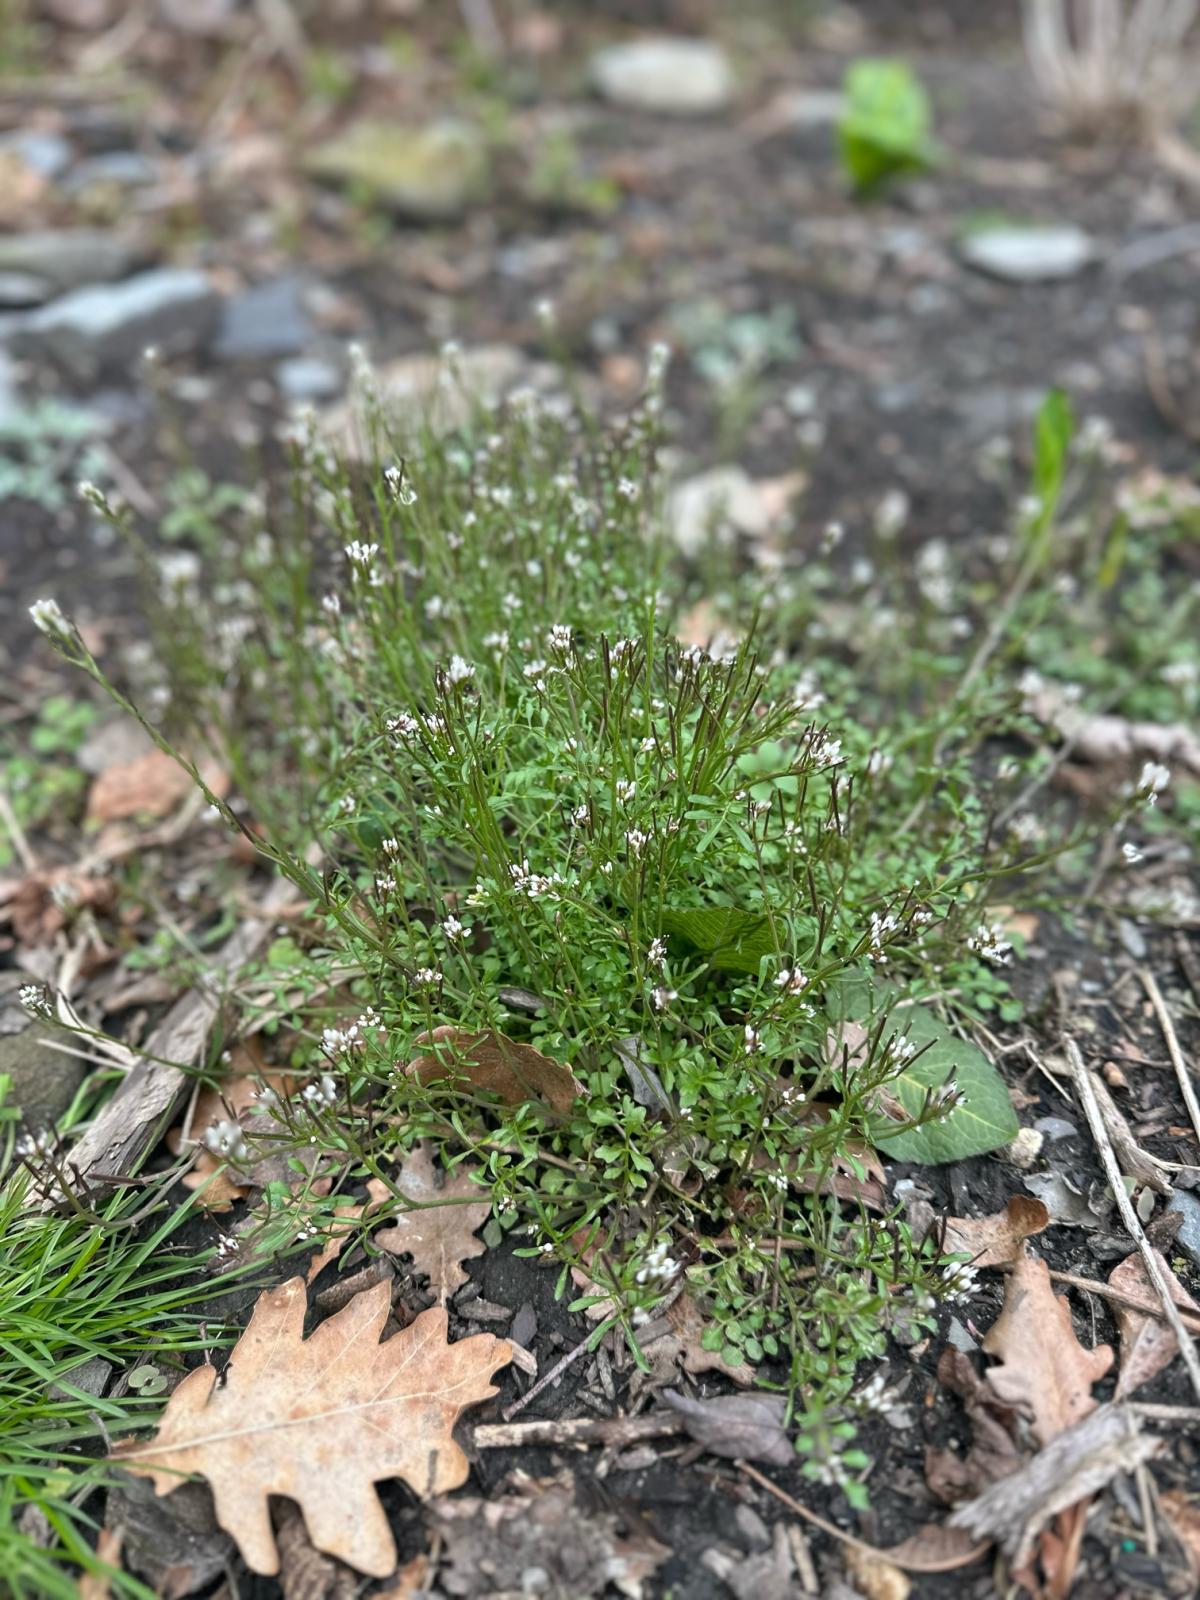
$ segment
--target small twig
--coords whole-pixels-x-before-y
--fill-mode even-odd
[[[1123,1290],[1119,1290],[1101,1281],[1064,1271],[1050,1269],[1049,1274],[1051,1280],[1095,1295],[1117,1305],[1163,1320],[1165,1315],[1160,1305]],[[1200,1337],[1200,1315],[1180,1311],[1181,1320]],[[1007,1272],[1012,1270],[1012,1263],[1005,1263],[998,1269]]]
[[[1200,1398],[1200,1359],[1164,1276],[1157,1254],[1151,1245],[1126,1191],[1113,1147],[1096,1097],[1094,1081],[1084,1064],[1077,1045],[1071,1036],[1064,1034],[1063,1042],[1089,1126],[1125,1227],[1137,1246],[1149,1279],[1160,1298],[1165,1319],[1175,1334],[1183,1361],[1195,1393]]]
[[[872,1558],[903,1566],[905,1570],[930,1574],[956,1570],[979,1558],[987,1549],[991,1541],[983,1541],[968,1554],[922,1563],[896,1561],[893,1555],[846,1532],[808,1508],[781,1489],[749,1463],[739,1460],[735,1464],[738,1471],[761,1486],[796,1514],[828,1535]]]
[[[1148,1420],[1180,1425],[1200,1423],[1200,1408],[1192,1407],[1179,1407],[1158,1403],[1129,1401],[1124,1403],[1130,1410]]]
[[[677,1414],[664,1412],[634,1417],[553,1419],[477,1426],[472,1435],[474,1444],[481,1449],[520,1447],[534,1445],[550,1446],[600,1444],[619,1447],[651,1438],[686,1432],[684,1420]]]
[[[1173,1023],[1157,981],[1148,968],[1138,968],[1138,974],[1159,1022],[1193,1130],[1200,1142],[1200,1108],[1187,1066],[1184,1060]]]
[[[551,1368],[520,1398],[502,1412],[505,1422],[510,1421],[526,1407],[541,1392],[559,1379],[572,1364],[588,1351],[590,1341],[593,1336],[590,1331],[579,1344],[569,1351]]]
[[[25,871],[30,874],[38,872],[38,862],[21,825],[15,814],[6,791],[0,787],[0,821],[9,835],[15,851]]]
[[[1138,1145],[1124,1117],[1105,1084],[1087,1068],[1075,1042],[1070,1040],[1074,1058],[1068,1050],[1068,1067],[1076,1081],[1082,1073],[1087,1075],[1091,1093],[1119,1164],[1125,1174],[1167,1198],[1173,1193],[1170,1182],[1162,1176],[1162,1164]]]

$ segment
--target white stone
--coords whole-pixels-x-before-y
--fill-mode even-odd
[[[591,63],[592,81],[600,94],[615,105],[669,115],[700,115],[720,111],[729,105],[735,93],[735,80],[728,58],[719,46],[703,39],[660,37],[607,46],[594,54]]]
[[[1027,283],[1064,279],[1074,276],[1094,259],[1097,248],[1090,236],[1072,225],[1036,227],[993,227],[969,234],[960,246],[963,259],[978,270],[1008,282]]]

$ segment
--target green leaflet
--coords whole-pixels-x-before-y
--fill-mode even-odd
[[[946,1119],[911,1130],[889,1135],[886,1121],[881,1121],[873,1133],[877,1146],[887,1157],[923,1164],[942,1164],[985,1153],[1009,1143],[1020,1130],[1003,1078],[976,1046],[949,1033],[930,1013],[915,1005],[891,1013],[892,1030],[905,1033],[918,1048],[933,1042],[887,1086],[907,1112],[915,1116],[920,1112],[927,1088],[940,1086],[953,1072],[964,1098]]]
[[[931,114],[928,96],[913,72],[902,62],[883,59],[860,59],[849,66],[844,83],[846,109],[837,127],[841,164],[857,192],[866,193],[892,177],[926,168],[936,157],[930,134]]]

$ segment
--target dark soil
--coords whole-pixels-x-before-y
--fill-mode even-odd
[[[565,338],[611,408],[630,398],[624,357],[673,332],[681,304],[712,298],[729,314],[791,307],[801,350],[768,369],[761,405],[733,453],[755,475],[805,466],[811,477],[797,539],[810,544],[831,517],[855,533],[888,488],[905,488],[920,537],[964,541],[997,529],[1012,501],[979,474],[979,448],[1002,435],[1024,450],[1031,413],[1048,387],[1066,387],[1081,413],[1107,416],[1138,461],[1181,472],[1195,459],[1188,418],[1147,383],[1147,355],[1160,348],[1170,371],[1189,367],[1198,325],[1195,252],[1135,270],[1130,241],[1189,221],[1196,199],[1145,150],[1071,145],[1034,103],[1009,8],[956,0],[874,0],[857,6],[858,40],[839,52],[811,42],[804,28],[820,7],[789,6],[744,30],[720,7],[687,7],[689,21],[714,27],[743,49],[749,86],[737,114],[703,128],[618,112],[580,94],[579,64],[588,41],[630,7],[554,6],[568,20],[561,50],[522,69],[533,86],[520,135],[536,142],[539,115],[569,103],[585,161],[618,174],[622,198],[611,218],[547,217],[502,182],[493,204],[455,229],[395,228],[367,249],[354,208],[302,186],[288,168],[269,177],[299,214],[292,260],[252,225],[268,199],[253,177],[219,195],[202,190],[174,240],[177,255],[246,279],[297,266],[336,295],[338,331],[361,339],[380,363],[453,333],[466,344],[501,341],[542,353],[532,306],[547,295],[555,302]],[[1083,1034],[1092,1060],[1124,1074],[1123,1104],[1152,1154],[1183,1164],[1193,1155],[1160,1035],[1127,957],[1102,919],[1068,938],[1043,917],[1032,944],[1033,1012],[1052,1041],[1063,1019]],[[768,1524],[785,1512],[724,1462],[663,1440],[652,1464],[593,1477],[599,1452],[493,1451],[475,1461],[474,1489],[493,1491],[514,1467],[542,1477],[567,1464],[580,1480],[580,1503],[627,1510],[674,1552],[646,1594],[716,1600],[730,1592],[699,1560],[712,1543],[749,1553],[736,1508],[750,1504]],[[236,470],[243,452],[271,451],[280,408],[267,363],[198,360],[171,362],[153,392],[136,373],[113,374],[107,394],[82,396],[117,418],[106,447],[154,505],[185,455],[216,473]],[[55,513],[14,498],[0,512],[0,651],[6,714],[16,716],[46,692],[46,667],[21,619],[31,600],[52,592],[121,654],[137,633],[133,558],[100,537],[75,504]],[[901,52],[934,93],[946,165],[867,204],[850,199],[837,172],[828,127],[746,138],[739,124],[781,90],[835,88],[850,53]],[[829,1519],[885,1546],[945,1514],[924,1485],[925,1448],[967,1443],[964,1412],[934,1376],[952,1316],[973,1339],[996,1318],[1004,1288],[999,1274],[983,1274],[970,1302],[938,1311],[938,1333],[889,1357],[916,1420],[907,1431],[865,1421],[863,1444],[874,1460],[871,1511],[860,1517],[795,1471],[773,1473],[781,1487]],[[955,253],[960,231],[981,213],[1080,224],[1098,240],[1098,262],[1067,282],[1016,287],[971,272]],[[1077,1595],[1167,1593],[1171,1552],[1146,1555],[1128,1507],[1109,1499],[1088,1530]],[[485,1300],[537,1310],[536,1350],[543,1370],[588,1331],[553,1295],[554,1275],[501,1249],[470,1265]],[[145,77],[185,148],[201,137],[201,91],[221,53],[154,30],[126,65]],[[1103,1177],[1077,1108],[1017,1052],[1004,1059],[1026,1126],[1049,1114],[1075,1121],[1081,1133],[1046,1146],[1040,1161],[1087,1191]],[[895,1170],[926,1185],[936,1214],[990,1214],[1021,1190],[1023,1173],[1001,1156],[941,1169]],[[711,462],[716,425],[712,392],[684,358],[672,370],[670,400],[679,445],[698,466]],[[1129,1241],[1053,1227],[1038,1242],[1052,1267],[1103,1279]],[[524,1417],[572,1417],[605,1400],[589,1357],[529,1407]],[[995,1593],[989,1566],[914,1581],[917,1596]],[[1160,1487],[1197,1488],[1200,1454],[1194,1441],[1177,1437],[1157,1473]],[[1084,1343],[1117,1339],[1106,1303],[1075,1293],[1072,1306]],[[265,130],[297,114],[287,74],[264,75]],[[388,1496],[403,1556],[423,1548],[415,1508],[394,1488]],[[1184,1009],[1185,989],[1170,936],[1154,940],[1149,961]],[[435,106],[455,89],[448,58],[436,54],[414,97]],[[1178,1362],[1139,1398],[1183,1405],[1195,1402]],[[493,1420],[528,1381],[509,1369],[477,1420]],[[818,1534],[813,1545],[825,1582],[841,1574],[839,1551]],[[613,1349],[617,1410],[623,1407],[632,1364]],[[275,1597],[279,1586],[238,1573],[238,1595]],[[432,51],[448,26],[440,8],[425,7]],[[64,392],[49,369],[27,374],[33,391]],[[1070,1016],[1058,1019],[1047,981],[1061,976]],[[68,57],[79,43],[65,34],[53,47]],[[1194,1058],[1200,1029],[1182,1039]]]

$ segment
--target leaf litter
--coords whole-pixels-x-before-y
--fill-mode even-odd
[[[482,1254],[487,1246],[475,1235],[491,1214],[491,1200],[464,1166],[447,1175],[434,1165],[431,1145],[420,1143],[409,1154],[396,1181],[396,1188],[411,1204],[413,1209],[402,1212],[375,1235],[375,1245],[392,1255],[411,1255],[416,1270],[428,1277],[430,1291],[442,1305],[468,1280],[461,1264]]]

